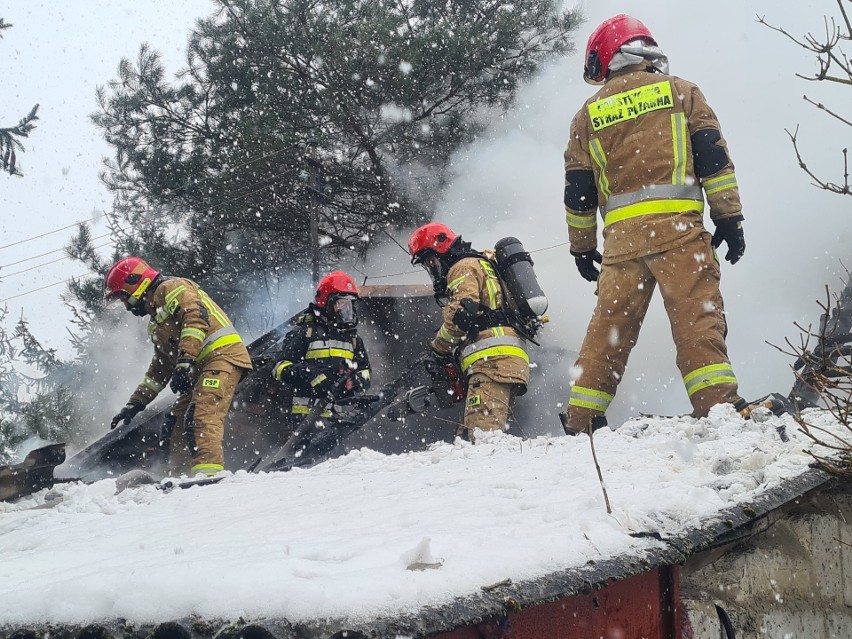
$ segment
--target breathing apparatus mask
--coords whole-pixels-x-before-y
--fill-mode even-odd
[[[414,255],[411,260],[412,265],[417,265],[422,266],[429,276],[433,284],[433,289],[435,298],[442,307],[447,301],[447,276],[449,269],[449,260],[432,249],[425,249]]]
[[[357,297],[351,294],[331,295],[325,307],[325,313],[328,321],[331,326],[340,330],[353,330],[357,327],[358,319],[355,304]]]

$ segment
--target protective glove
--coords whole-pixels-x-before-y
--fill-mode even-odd
[[[718,248],[724,242],[726,242],[728,249],[724,259],[735,265],[743,255],[746,247],[742,225],[742,216],[720,220],[716,223],[716,227],[712,239],[712,245],[714,249]]]
[[[438,352],[433,349],[431,352],[431,355],[435,362],[442,368],[444,368],[455,363],[452,353],[444,354]]]
[[[174,393],[178,394],[186,392],[192,389],[193,385],[194,369],[194,360],[189,358],[180,358],[177,363],[173,372],[170,383],[170,388]]]
[[[346,373],[346,380],[344,384],[346,392],[352,394],[362,392],[365,388],[365,379],[360,375],[358,370],[354,369],[348,369]]]
[[[335,378],[333,372],[331,377],[323,373],[319,373],[310,383],[317,397],[323,397],[332,400],[336,399],[335,395],[339,395],[347,378]]]
[[[578,252],[571,251],[571,255],[575,257],[575,263],[580,274],[585,280],[592,282],[597,281],[599,276],[600,272],[594,265],[595,262],[602,263],[602,256],[598,250],[593,249],[588,251]]]
[[[110,425],[111,430],[115,428],[121,420],[126,425],[140,412],[144,410],[145,406],[137,402],[129,402],[123,407],[119,413],[112,418]]]

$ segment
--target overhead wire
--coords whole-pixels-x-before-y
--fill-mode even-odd
[[[36,235],[29,237],[4,245],[0,246],[0,250],[15,246],[69,229],[84,223],[93,222],[104,216],[100,214],[89,219],[83,220]],[[283,147],[266,154],[239,164],[232,166],[229,170],[237,169],[262,160],[267,159],[279,153],[291,150],[291,147]],[[195,184],[202,184],[218,176],[210,176],[194,181]],[[193,182],[191,179],[176,188],[179,189],[187,186]],[[222,205],[221,203],[214,206]]]
[[[0,270],[29,261],[58,252],[67,250],[63,247],[60,248],[13,262],[7,263],[9,264],[0,265]],[[94,241],[102,239],[111,235],[110,233],[106,233],[90,239]],[[4,275],[0,271],[0,276]]]
[[[1,246],[0,245],[0,250],[21,244],[63,231],[87,222],[92,222],[103,216],[99,215],[89,219],[72,223],[72,224],[49,231],[27,238]]]
[[[68,256],[63,256],[63,257],[17,271],[10,273],[4,273],[0,272],[0,278],[5,278],[31,271],[58,262],[68,259],[72,259]],[[96,249],[103,248],[112,244],[112,240],[101,245],[93,246],[92,249]]]

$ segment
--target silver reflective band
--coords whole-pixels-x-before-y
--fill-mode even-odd
[[[520,338],[509,336],[497,336],[483,339],[475,342],[462,349],[460,359],[464,360],[471,355],[480,351],[490,348],[501,346],[513,346],[525,351],[526,341]]]
[[[606,203],[600,207],[602,213],[605,217],[607,212],[644,201],[660,199],[689,199],[698,201],[703,203],[703,196],[702,187],[698,185],[655,185],[632,192],[610,196]]]
[[[330,348],[352,351],[352,341],[328,340],[319,340],[308,343],[308,351]]]
[[[207,336],[202,343],[200,351],[204,351],[209,346],[214,343],[218,339],[227,335],[237,334],[236,328],[232,326],[225,326],[215,331]]]

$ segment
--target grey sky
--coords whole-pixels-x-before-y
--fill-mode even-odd
[[[791,322],[817,320],[816,300],[825,284],[839,285],[841,258],[849,264],[852,224],[849,199],[816,190],[798,168],[784,129],[801,124],[800,134],[809,165],[836,180],[841,179],[841,149],[848,144],[849,130],[802,101],[802,93],[840,109],[848,103],[848,90],[796,79],[794,72],[809,73],[816,68],[809,54],[754,21],[757,13],[799,35],[823,30],[823,14],[835,10],[831,0],[793,2],[720,0],[711,5],[676,1],[601,0],[584,3],[588,18],[576,42],[581,52],[590,32],[602,19],[624,11],[645,21],[670,59],[672,72],[699,84],[718,115],[736,166],[744,206],[747,254],[735,268],[724,262],[722,288],[729,316],[731,355],[748,396],[789,387],[788,361],[764,343],[795,335]],[[186,36],[195,18],[206,14],[213,6],[206,0],[88,1],[82,2],[18,2],[5,9],[2,17],[15,25],[0,42],[0,70],[7,90],[0,93],[0,112],[4,126],[25,114],[37,102],[42,104],[39,124],[21,157],[25,178],[0,177],[1,246],[93,217],[110,206],[110,198],[97,179],[101,157],[110,152],[87,117],[95,109],[94,88],[114,78],[120,57],[134,57],[143,40],[162,53],[170,74],[181,68]],[[571,116],[594,89],[581,81],[582,55],[573,55],[555,64],[521,94],[517,108],[494,127],[493,135],[457,157],[458,178],[447,195],[440,215],[483,248],[503,235],[518,235],[531,251],[565,241],[561,159]],[[541,253],[536,264],[552,303],[553,339],[570,348],[578,348],[594,302],[592,288],[577,276],[566,246]],[[628,372],[641,380],[622,389],[629,410],[641,408],[649,391],[674,398],[676,410],[688,407],[674,365],[669,332],[657,302],[642,335]],[[65,260],[15,276],[4,275],[62,257],[60,252],[9,267],[4,266],[63,246],[69,233],[63,232],[0,251],[0,300],[82,273],[84,268]],[[36,332],[52,347],[65,342],[60,285],[6,302],[13,320],[24,306]],[[396,255],[382,264],[386,273],[408,270],[405,256]],[[367,273],[381,272],[368,263]],[[106,232],[96,224],[95,235]]]

